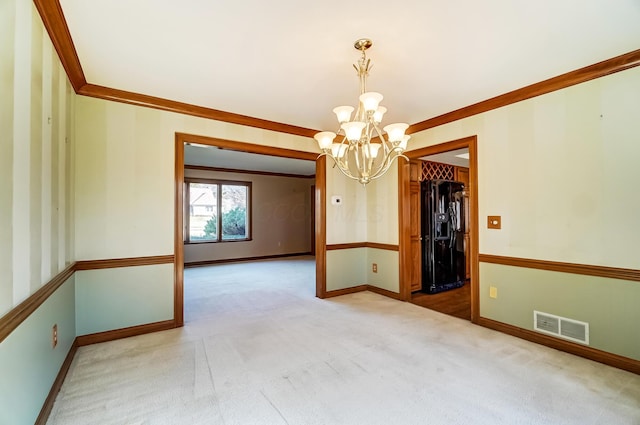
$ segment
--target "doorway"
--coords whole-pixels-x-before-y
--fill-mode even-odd
[[[175,202],[174,245],[175,258],[174,269],[174,317],[175,325],[179,327],[184,325],[184,210],[185,186],[185,167],[184,148],[187,143],[216,147],[221,149],[279,157],[307,160],[316,162],[316,176],[325,174],[317,171],[326,165],[323,161],[316,161],[318,155],[314,153],[254,144],[233,141],[203,136],[176,133],[175,138]],[[324,194],[325,188],[325,180],[316,178],[316,193]],[[322,288],[324,281],[316,276],[316,288]],[[315,215],[316,230],[320,213]]]
[[[477,136],[473,136],[419,149],[405,153],[411,162],[403,167],[399,167],[400,197],[401,206],[400,211],[401,287],[401,293],[404,300],[441,312],[470,320],[476,324],[479,318],[478,261],[478,217],[477,176]],[[467,280],[463,286],[454,290],[429,295],[422,293],[422,245],[420,227],[420,200],[421,160],[453,151],[468,152],[468,168],[460,167],[459,171],[451,175],[450,180],[463,180],[468,188],[465,192],[467,197],[466,206],[468,219],[466,225],[468,231],[465,235],[465,262],[469,268],[462,273]]]

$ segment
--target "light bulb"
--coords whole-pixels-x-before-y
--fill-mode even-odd
[[[363,122],[353,121],[355,122],[350,122],[342,123],[341,128],[345,131],[347,139],[351,142],[357,141],[361,138],[362,131],[366,124]]]
[[[374,122],[379,123],[382,121],[383,115],[387,112],[387,108],[383,106],[378,106],[377,110],[374,113],[373,118]]]
[[[405,123],[393,123],[395,124],[390,124],[384,127],[384,131],[387,132],[389,142],[400,142],[404,135],[405,130],[407,129],[409,125]]]
[[[371,158],[376,158],[380,149],[382,145],[379,143],[370,143],[369,146],[369,153]]]
[[[380,102],[383,98],[382,94],[375,92],[367,92],[360,95],[359,99],[363,106],[365,111],[369,112],[372,111],[376,111]]]
[[[344,123],[350,121],[351,115],[354,109],[354,107],[350,106],[339,106],[335,108],[334,107],[333,111],[336,115],[339,123]]]
[[[398,147],[403,151],[406,150],[408,142],[408,140],[412,137],[409,135],[404,135],[400,142],[399,143]]]
[[[320,132],[315,134],[314,137],[316,139],[321,150],[329,149],[336,135],[335,133],[327,131],[323,131],[325,132]]]
[[[343,143],[333,143],[331,146],[332,155],[336,158],[341,158],[346,152],[348,145],[347,145]]]

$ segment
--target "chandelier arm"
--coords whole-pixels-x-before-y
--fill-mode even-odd
[[[364,154],[368,157],[367,160],[367,173],[369,176],[372,174],[373,166],[375,159],[372,155],[371,150],[371,140],[373,133],[375,129],[375,124],[371,119],[367,124],[366,145],[367,145],[365,150],[363,150]]]
[[[329,157],[333,159],[335,163],[338,167],[342,174],[351,179],[360,181],[359,180],[359,178],[350,174],[348,169],[344,169],[342,164],[331,155],[329,154],[327,154]]]
[[[375,175],[371,176],[370,180],[374,180],[380,178],[389,169],[392,164],[394,160],[398,160],[398,158],[403,158],[406,162],[410,162],[409,158],[403,154],[398,154],[393,157],[393,158],[385,168],[385,170],[381,172],[378,170]]]
[[[362,154],[363,150],[361,149],[357,149],[357,146],[354,150],[355,165],[357,170],[361,175],[363,174],[363,170],[361,167],[361,158],[359,158],[359,154]]]
[[[381,175],[385,173],[389,168],[390,166],[397,157],[398,155],[396,151],[392,150],[391,150],[384,156],[383,161],[378,169],[376,173],[376,175]]]
[[[383,152],[385,157],[391,153],[391,150],[389,146],[390,144],[384,137],[381,130],[380,129],[374,122],[373,125],[378,137],[380,140],[383,148]]]
[[[394,156],[393,159],[385,161],[384,164],[369,178],[372,180],[376,179],[380,177],[385,174],[388,169],[389,169],[395,158]]]

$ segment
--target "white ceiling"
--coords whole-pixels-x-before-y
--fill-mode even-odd
[[[375,42],[368,54],[373,64],[368,88],[386,95],[383,103],[389,110],[384,123],[402,121],[411,124],[640,48],[640,0],[483,0],[411,0],[352,2],[341,0],[306,1],[298,0],[181,0],[59,0],[88,83],[150,95],[307,128],[335,130],[334,106],[356,103],[359,87],[353,65],[360,55],[352,46],[356,39],[367,36]]]
[[[185,144],[184,161],[185,165],[203,166],[239,170],[247,170],[310,176],[315,175],[315,162],[311,161],[272,156],[222,149],[215,147],[196,144]],[[469,160],[455,156],[462,154],[468,154],[468,149],[464,148],[423,157],[419,159],[469,168]]]
[[[300,175],[309,176],[315,175],[315,161],[302,160],[235,151],[208,146],[193,144],[186,144],[184,160],[185,165],[191,165],[212,167],[229,169],[259,171]]]
[[[460,149],[436,154],[420,158],[421,160],[425,160],[435,162],[469,168],[469,159],[461,158],[456,155],[467,154],[469,153],[468,147],[463,149]]]

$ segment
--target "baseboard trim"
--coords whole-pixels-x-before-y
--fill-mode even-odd
[[[399,251],[399,245],[390,244],[386,244],[371,242],[355,242],[351,243],[334,244],[326,245],[326,250],[328,251],[348,249],[365,248],[372,248],[386,250],[395,251]]]
[[[567,341],[562,340],[536,332],[486,318],[480,317],[477,324],[481,326],[549,347],[585,358],[634,373],[640,375],[640,361]]]
[[[361,285],[352,287],[329,291],[325,293],[323,298],[330,298],[349,294],[367,291],[373,292],[393,299],[402,301],[400,294],[381,288],[366,284]]]
[[[118,329],[109,331],[101,332],[79,336],[77,338],[77,345],[82,346],[111,341],[134,336],[172,329],[176,327],[174,320],[167,320],[158,322]]]
[[[46,425],[46,423],[52,410],[55,400],[62,386],[78,348],[77,337],[73,342],[67,355],[53,383],[49,393],[35,422],[35,425]]]
[[[262,256],[248,257],[229,259],[211,260],[191,262],[185,262],[184,267],[187,268],[207,266],[211,265],[229,263],[249,261],[255,261],[271,259],[292,257],[299,256],[307,256],[313,254],[310,252],[304,252],[300,253],[296,253],[282,254]]]
[[[328,291],[326,291],[323,298],[330,298],[349,294],[366,291],[368,286],[368,285],[364,284],[366,285],[361,285],[353,287],[346,288]]]
[[[387,297],[398,300],[402,301],[401,295],[398,293],[374,286],[370,285],[367,285],[367,290]]]

